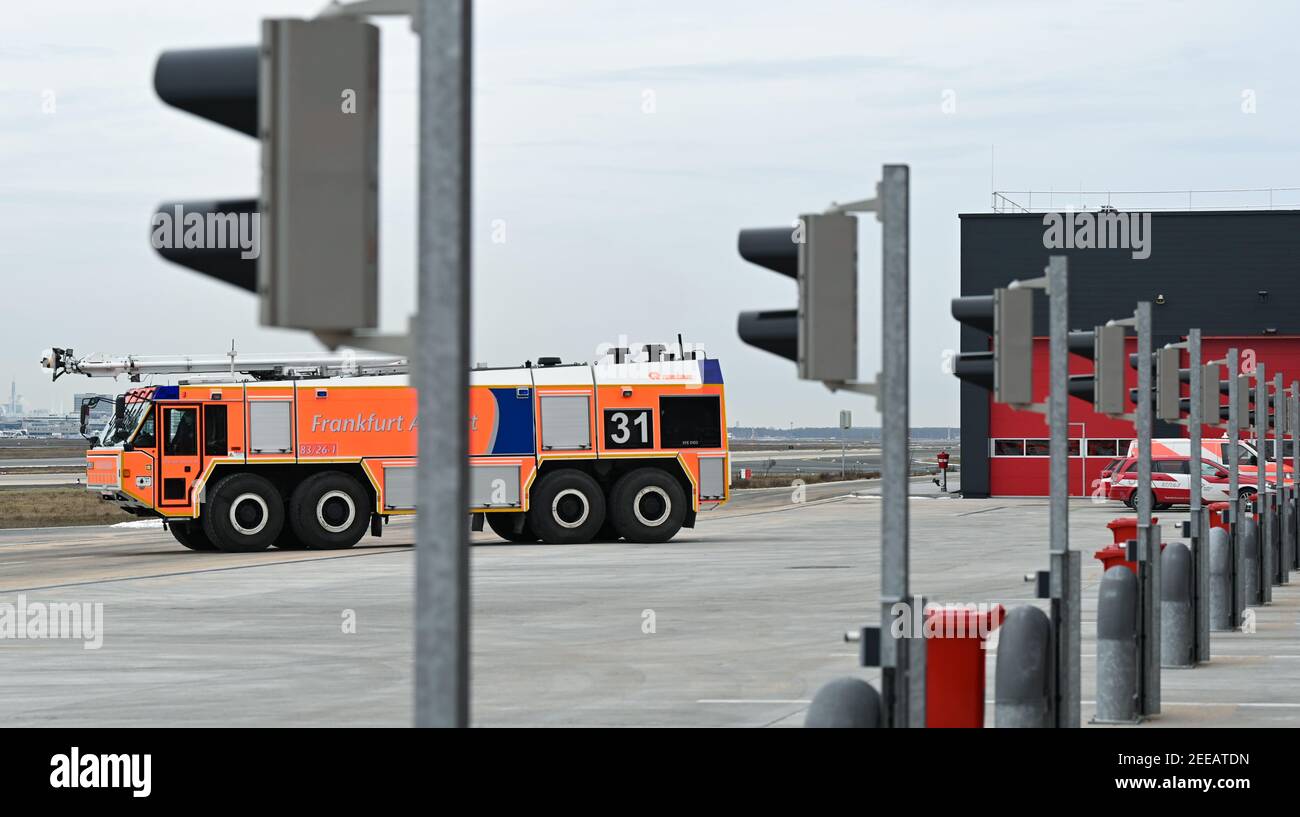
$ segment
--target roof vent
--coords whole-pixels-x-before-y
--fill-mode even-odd
[[[539,357],[537,363],[541,367],[548,367],[561,365],[561,357]]]

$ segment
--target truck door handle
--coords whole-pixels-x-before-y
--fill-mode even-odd
[[[187,465],[185,466],[184,467],[184,472],[188,474],[191,470],[191,466]]]

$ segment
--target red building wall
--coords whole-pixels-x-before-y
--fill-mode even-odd
[[[1045,496],[1048,492],[1048,428],[1043,415],[993,403],[990,394],[990,496]],[[1132,422],[1099,415],[1084,400],[1070,399],[1069,406],[1071,427],[1070,490],[1072,496],[1085,496],[1093,489],[1100,470],[1116,456],[1123,456],[1135,434]],[[1300,336],[1209,337],[1203,338],[1203,360],[1222,358],[1230,346],[1238,348],[1244,369],[1254,362],[1264,363],[1267,378],[1281,371],[1285,387],[1300,376]],[[1049,357],[1047,338],[1037,338],[1034,343],[1034,402],[1046,402]],[[1071,375],[1092,373],[1093,362],[1071,355],[1069,368]],[[1202,435],[1208,438],[1223,436],[1222,429],[1205,427]],[[1127,387],[1136,387],[1136,370],[1126,368]],[[1128,352],[1135,351],[1136,339],[1129,337]],[[1178,436],[1186,436],[1186,430],[1180,427]],[[1182,366],[1188,366],[1185,352]]]

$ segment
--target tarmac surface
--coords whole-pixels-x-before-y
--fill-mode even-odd
[[[485,726],[798,726],[817,687],[842,674],[874,679],[879,672],[857,668],[856,649],[842,635],[874,618],[879,591],[878,482],[863,481],[747,491],[667,544],[516,545],[473,534],[473,722]],[[405,725],[411,722],[413,525],[401,520],[351,551],[230,554],[187,552],[156,526],[0,530],[0,603],[74,602],[103,604],[102,646],[84,650],[82,640],[0,640],[1,722],[13,725]],[[912,588],[935,601],[1040,604],[1023,575],[1047,566],[1047,502],[1042,499],[961,500],[938,494],[928,480],[916,479],[911,507]],[[1163,671],[1163,713],[1143,726],[1300,726],[1300,585],[1274,588],[1274,603],[1255,611],[1255,633],[1214,633],[1212,662],[1196,669]],[[1084,552],[1083,716],[1090,718],[1095,677],[1095,609],[1101,569],[1091,554],[1111,539],[1104,523],[1126,509],[1081,500],[1071,506],[1071,543]],[[996,638],[987,653],[987,723],[991,725]],[[1167,540],[1182,513],[1160,512]]]

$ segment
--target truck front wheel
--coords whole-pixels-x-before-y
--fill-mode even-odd
[[[363,537],[369,525],[371,503],[368,494],[355,478],[338,471],[329,471],[316,474],[308,478],[295,489],[289,504],[289,521],[292,531],[299,540],[311,549],[343,549],[352,547]]]
[[[618,480],[610,494],[610,512],[616,529],[628,542],[643,543],[662,543],[672,538],[681,528],[687,511],[686,496],[678,481],[665,471],[655,468],[640,468],[625,475]]]
[[[211,499],[202,512],[203,530],[209,540],[220,550],[226,552],[249,552],[265,550],[277,539],[284,524],[283,501],[278,491],[270,481],[258,475],[249,473],[236,473],[223,478],[214,486]]]
[[[168,529],[176,540],[190,550],[211,552],[218,549],[208,538],[201,523],[197,520],[169,521]]]

